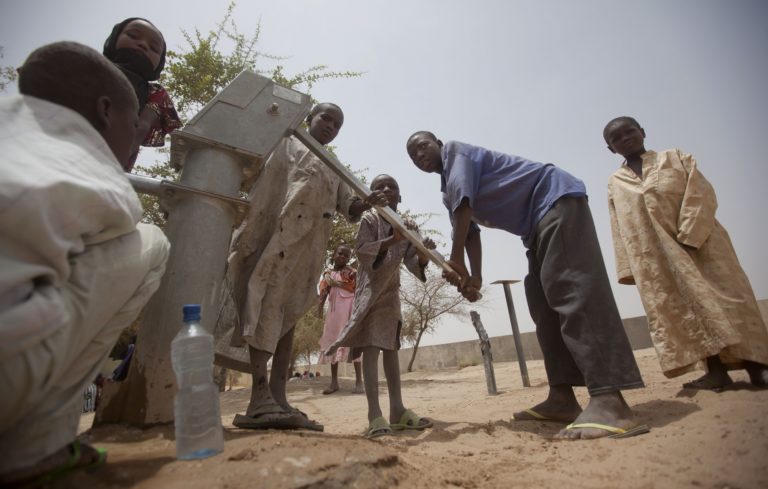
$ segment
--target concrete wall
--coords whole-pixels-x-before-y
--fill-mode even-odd
[[[462,342],[420,347],[417,352],[416,358],[412,370],[436,369],[457,367],[482,364],[482,358],[479,345],[479,340],[472,340]],[[647,348],[652,346],[645,316],[623,319],[624,325],[633,350]],[[512,334],[490,338],[492,355],[494,362],[516,362],[518,359]],[[521,333],[521,339],[525,360],[539,360],[543,358],[542,353],[535,332]],[[402,371],[406,371],[407,366],[413,351],[412,347],[400,350],[400,363]]]
[[[483,364],[478,339],[460,342],[419,347],[413,367],[413,371],[452,368]],[[623,319],[623,324],[633,350],[648,348],[653,346],[650,336],[645,316]],[[490,338],[491,350],[494,362],[508,362],[517,361],[517,355],[512,334]],[[526,360],[538,360],[543,358],[535,332],[527,332],[521,334],[524,355]],[[413,348],[405,348],[399,351],[400,370],[405,373],[413,351]],[[351,364],[340,365],[339,374],[345,377],[353,377],[354,373]],[[768,299],[757,301],[763,317],[768,325]],[[328,366],[323,365],[312,369],[319,370],[325,375],[329,375],[330,371]],[[383,370],[380,365],[380,376],[383,376]]]

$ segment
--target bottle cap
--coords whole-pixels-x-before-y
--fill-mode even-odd
[[[187,304],[183,306],[183,314],[184,318],[183,319],[185,322],[193,320],[200,320],[201,316],[201,308],[200,304]]]

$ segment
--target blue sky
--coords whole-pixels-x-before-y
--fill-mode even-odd
[[[289,74],[320,63],[338,71],[353,70],[366,72],[360,79],[323,81],[312,90],[316,99],[337,102],[345,111],[346,121],[336,142],[339,158],[357,168],[367,168],[370,176],[386,171],[400,181],[404,206],[418,212],[437,213],[430,224],[449,236],[449,224],[440,200],[438,176],[417,171],[405,153],[405,140],[414,130],[430,129],[444,140],[454,139],[560,166],[585,181],[605,260],[622,316],[643,315],[636,288],[616,284],[606,198],[606,181],[621,161],[607,150],[600,134],[606,121],[618,115],[634,115],[647,130],[647,149],[679,148],[693,154],[718,193],[718,219],[727,229],[758,298],[768,298],[767,234],[765,213],[768,166],[760,145],[768,139],[768,3],[759,1],[655,0],[640,2],[597,0],[504,1],[406,0],[241,1],[234,14],[241,32],[251,33],[261,21],[261,51],[291,57],[283,62]],[[0,1],[0,46],[4,47],[3,65],[19,66],[30,51],[51,41],[74,40],[100,49],[113,24],[129,16],[147,17],[161,29],[171,50],[185,45],[181,30],[211,30],[225,13],[227,1],[5,1]],[[524,277],[527,267],[521,240],[504,232],[484,230],[484,282]],[[509,324],[501,286],[489,286],[486,309],[480,311],[490,335],[509,334]],[[477,338],[468,318],[446,320],[425,344]],[[521,329],[533,330],[521,284],[512,287]]]

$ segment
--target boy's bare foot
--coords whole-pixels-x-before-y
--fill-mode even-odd
[[[365,392],[364,387],[362,383],[357,383],[354,388],[352,392],[355,394],[364,394]]]
[[[711,390],[717,392],[721,391],[724,388],[733,383],[733,382],[727,372],[719,372],[711,371],[697,379],[683,384],[683,388],[690,389]]]
[[[322,391],[323,396],[324,395],[328,395],[336,392],[340,389],[339,388],[338,384],[332,384],[327,388]]]
[[[615,392],[592,396],[588,405],[572,424],[575,425],[591,423],[624,430],[629,430],[637,426],[633,413],[624,400],[620,392]],[[594,439],[608,436],[614,434],[610,431],[593,427],[574,427],[561,430],[554,438],[572,440],[579,439]]]
[[[513,414],[514,419],[520,421],[524,420],[529,421],[555,421],[568,423],[574,421],[582,411],[576,399],[570,386],[558,385],[550,386],[549,393],[547,399],[531,408]]]

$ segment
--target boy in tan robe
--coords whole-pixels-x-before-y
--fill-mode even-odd
[[[610,150],[625,157],[625,163],[610,178],[608,188],[610,212],[619,283],[637,285],[647,316],[652,339],[665,375],[672,378],[692,370],[700,360],[706,360],[707,374],[683,386],[689,388],[719,390],[733,382],[726,371],[730,368],[745,368],[755,386],[768,386],[768,334],[749,282],[739,263],[726,231],[715,218],[717,203],[713,188],[700,172],[693,157],[676,149],[659,152],[646,151],[644,147],[645,132],[632,117],[619,117],[609,122],[604,129],[604,138]]]
[[[322,427],[288,404],[286,386],[295,325],[304,313],[317,302],[316,282],[322,271],[334,213],[338,211],[352,222],[358,220],[363,211],[387,201],[380,193],[373,193],[364,201],[354,195],[349,187],[302,143],[292,135],[280,142],[262,169],[250,193],[251,210],[234,234],[228,264],[239,321],[231,335],[231,344],[235,347],[247,345],[253,382],[251,399],[245,414],[236,416],[233,422],[235,426],[252,429],[294,429],[303,428],[322,431]],[[321,103],[314,107],[307,118],[310,135],[324,146],[335,139],[344,121],[343,111],[333,103]],[[267,376],[269,359],[272,358],[271,373]],[[219,363],[226,362],[219,351]]]

